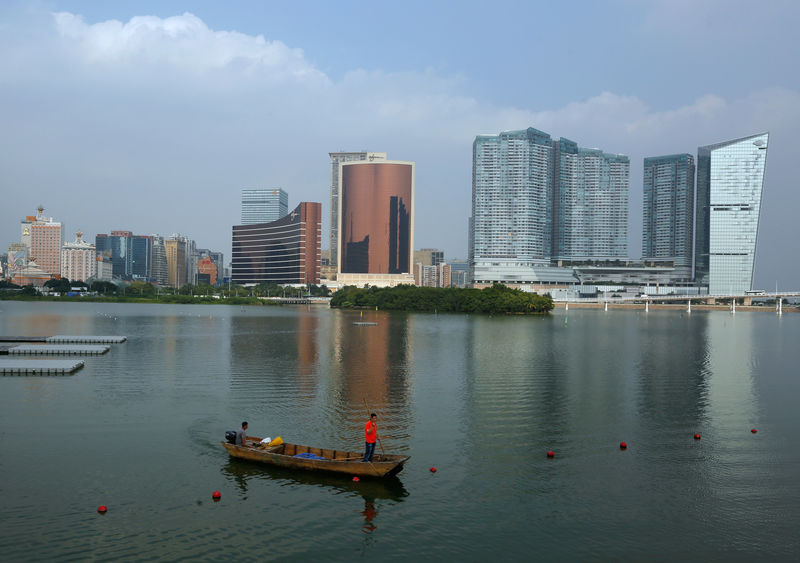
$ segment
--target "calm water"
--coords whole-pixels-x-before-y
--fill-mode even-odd
[[[800,554],[800,380],[797,373],[800,315],[767,313],[596,311],[558,311],[546,318],[413,315],[330,311],[326,308],[115,305],[0,302],[0,335],[120,334],[130,339],[102,357],[86,357],[86,368],[69,377],[0,377],[0,560],[84,560],[408,559],[439,560],[621,559],[632,560],[796,560]],[[225,431],[248,419],[252,434],[341,449],[363,449],[364,400],[377,412],[385,450],[413,456],[397,479],[382,483],[287,473],[230,458],[219,443]],[[376,321],[378,326],[354,326],[357,320]],[[223,493],[220,503],[210,499],[214,489]],[[95,511],[99,504],[109,505],[105,517]]]

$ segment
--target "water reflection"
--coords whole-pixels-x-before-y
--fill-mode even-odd
[[[407,444],[408,414],[410,410],[409,384],[409,370],[411,351],[408,334],[408,317],[404,315],[392,315],[377,311],[361,313],[337,311],[332,314],[332,326],[329,332],[329,349],[332,378],[328,401],[336,406],[337,416],[341,416],[348,422],[347,435],[358,434],[363,442],[363,423],[368,415],[366,405],[379,415],[379,430],[385,448],[392,451]],[[363,322],[378,323],[374,325],[354,324]]]
[[[409,495],[401,480],[396,476],[384,479],[364,479],[355,483],[350,476],[308,471],[294,471],[279,467],[229,457],[227,463],[222,466],[221,473],[230,482],[234,483],[241,494],[242,498],[246,498],[250,481],[257,482],[268,481],[280,486],[306,486],[324,489],[333,495],[343,494],[352,495],[360,495],[366,503],[374,503],[376,499],[400,502]]]

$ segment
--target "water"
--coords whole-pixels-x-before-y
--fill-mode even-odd
[[[106,355],[86,358],[86,367],[71,377],[0,377],[0,557],[4,561],[98,560],[397,559],[445,560],[616,559],[651,560],[791,560],[800,554],[800,452],[797,368],[800,314],[650,311],[557,311],[545,318],[341,312],[315,307],[162,306],[0,302],[0,335],[119,334],[130,338]],[[366,401],[377,414],[384,449],[413,456],[397,478],[386,483],[286,472],[230,458],[219,443],[225,431],[248,419],[251,434],[340,449],[362,450]],[[220,503],[210,499],[214,489],[223,493]],[[104,517],[95,511],[103,503],[110,508]],[[378,322],[377,326],[354,326],[361,320]]]

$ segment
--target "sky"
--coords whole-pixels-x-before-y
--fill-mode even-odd
[[[755,286],[800,289],[800,195],[795,178],[800,145],[800,38],[800,1],[628,0],[557,2],[416,2],[365,4],[361,2],[152,2],[14,1],[0,3],[0,249],[19,240],[20,220],[43,204],[46,215],[64,223],[66,241],[80,228],[91,242],[95,234],[127,229],[137,234],[186,234],[200,247],[223,251],[230,261],[231,226],[240,222],[241,188],[280,187],[288,192],[290,210],[303,200],[323,203],[323,249],[328,247],[330,151],[386,151],[390,159],[416,161],[415,246],[444,249],[446,259],[466,258],[471,196],[472,143],[476,135],[533,127],[581,145],[630,156],[629,257],[641,257],[643,157],[698,151],[696,147],[767,131],[771,132],[757,249]]]

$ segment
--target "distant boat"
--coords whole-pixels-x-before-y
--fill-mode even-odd
[[[376,322],[358,321],[353,323],[354,325],[359,326],[376,326],[379,324]]]
[[[372,462],[363,462],[363,453],[312,447],[283,442],[285,443],[275,446],[261,446],[259,437],[247,436],[248,446],[237,446],[224,441],[222,444],[231,456],[290,469],[331,472],[363,477],[383,478],[393,476],[402,470],[404,464],[411,456],[375,454]]]

